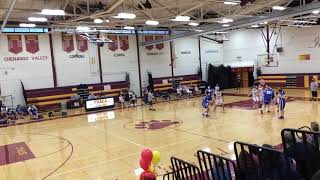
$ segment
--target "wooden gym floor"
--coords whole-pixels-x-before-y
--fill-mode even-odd
[[[201,149],[233,158],[232,142],[237,141],[259,144],[266,144],[276,145],[281,142],[280,133],[283,128],[297,128],[303,126],[309,126],[311,121],[318,121],[319,117],[318,113],[319,109],[318,103],[302,99],[309,96],[308,90],[286,89],[288,96],[301,97],[288,102],[284,120],[278,120],[274,109],[270,114],[261,115],[258,110],[250,110],[231,105],[224,112],[219,107],[214,114],[211,107],[210,118],[202,117],[201,97],[155,104],[156,111],[149,111],[147,107],[141,106],[134,108],[84,115],[6,127],[0,129],[0,180],[41,179],[64,180],[133,180],[138,179],[140,151],[145,147],[161,152],[161,161],[157,168],[159,175],[169,171],[170,157],[175,156],[196,163],[195,152]],[[248,100],[250,97],[230,95],[224,97],[224,102],[229,103]],[[242,89],[239,94],[247,94],[249,89]],[[233,89],[224,91],[228,94],[237,92]]]

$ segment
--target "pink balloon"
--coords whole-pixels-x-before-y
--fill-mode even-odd
[[[150,162],[146,161],[143,159],[141,159],[140,162],[140,166],[143,170],[148,171],[149,168],[151,164]]]
[[[146,171],[144,172],[140,175],[140,180],[156,180],[156,177],[155,176],[152,172]]]
[[[141,159],[146,160],[144,161],[151,162],[152,161],[153,155],[152,151],[149,149],[144,149],[141,154]]]

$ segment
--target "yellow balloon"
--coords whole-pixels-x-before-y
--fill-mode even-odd
[[[156,165],[157,164],[160,162],[160,152],[158,151],[154,151],[152,152],[153,154],[152,163]]]

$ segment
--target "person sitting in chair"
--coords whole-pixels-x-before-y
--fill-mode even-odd
[[[96,99],[96,96],[92,93],[88,96],[88,100],[92,100]]]
[[[29,107],[28,110],[29,115],[33,118],[31,119],[38,119],[39,117],[38,110],[36,106],[34,105],[33,105]]]

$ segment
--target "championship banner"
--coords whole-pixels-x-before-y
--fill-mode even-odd
[[[64,51],[69,53],[70,52],[74,50],[74,48],[73,35],[71,34],[62,33],[62,43],[63,49]]]
[[[162,50],[164,47],[164,43],[159,43],[161,44],[156,44],[156,48],[159,50]],[[163,36],[155,36],[155,40],[159,40],[163,39]]]
[[[145,40],[146,42],[151,41],[153,40],[153,36],[145,36]],[[149,51],[153,49],[154,47],[154,45],[150,45],[146,46],[146,49],[150,50]]]
[[[39,51],[39,46],[38,35],[25,35],[25,40],[26,48],[27,52],[29,52],[33,54]]]
[[[118,48],[118,36],[114,35],[108,35],[108,39],[112,40],[112,42],[110,43],[108,43],[108,48],[112,51],[116,51]]]
[[[128,36],[119,36],[120,48],[121,50],[125,51],[129,49],[129,40]]]
[[[76,36],[77,49],[78,51],[83,52],[87,51],[88,49],[88,43],[86,39],[79,35]]]
[[[8,41],[8,48],[9,52],[11,52],[15,54],[17,54],[21,52],[22,52],[22,44],[21,35],[7,35]]]

